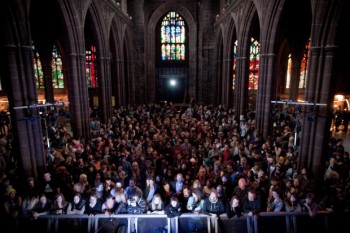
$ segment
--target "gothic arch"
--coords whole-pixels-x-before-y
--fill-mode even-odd
[[[84,18],[90,2],[84,2],[86,5],[78,7],[77,4],[82,2],[67,2],[63,0],[58,0],[58,6],[62,15],[62,20],[60,21],[64,30],[64,45],[67,57],[68,94],[70,103],[69,108],[72,113],[71,123],[74,131],[77,137],[82,137],[89,138],[90,132],[89,126],[90,122],[89,112],[88,93],[87,88],[82,88],[86,86],[85,61],[84,25]]]
[[[252,1],[244,7],[242,15],[245,16],[241,18],[242,22],[238,27],[238,33],[237,62],[237,77],[236,81],[238,91],[235,95],[235,111],[237,116],[244,115],[248,112],[248,87],[249,65],[249,57],[250,39],[251,33],[256,32],[260,32],[260,21],[256,7]],[[254,25],[256,28],[252,29]],[[254,100],[250,101],[254,103]]]
[[[217,52],[216,56],[217,64],[217,78],[214,83],[215,83],[216,89],[214,89],[217,94],[215,95],[219,97],[217,98],[216,102],[224,104],[226,96],[227,96],[225,91],[221,91],[222,89],[225,85],[225,74],[224,70],[225,62],[225,55],[224,42],[223,29],[220,25],[216,33],[216,42]]]
[[[195,56],[196,56],[197,31],[198,31],[195,20],[189,10],[180,4],[173,2],[165,3],[156,9],[150,18],[147,31],[146,36],[147,49],[145,57],[146,71],[146,84],[147,96],[149,96],[148,102],[155,102],[155,50],[155,31],[158,23],[162,16],[170,11],[175,11],[179,13],[183,17],[187,24],[189,29],[189,96],[195,96],[197,87],[196,86],[196,66],[197,64]]]
[[[134,70],[132,66],[133,66],[132,62],[131,61],[133,60],[132,55],[130,48],[132,48],[131,42],[132,40],[131,32],[127,29],[125,25],[124,24],[123,33],[124,37],[123,38],[123,48],[122,46],[124,65],[124,72],[123,76],[127,81],[125,90],[124,90],[126,98],[124,102],[126,104],[131,104],[135,103],[135,97],[136,93],[142,93],[142,89],[139,89],[135,88],[135,83],[137,83],[132,72]],[[131,90],[140,90],[135,92]]]
[[[89,7],[85,19],[85,24],[84,28],[90,27],[92,31],[92,36],[95,43],[97,55],[97,59],[98,83],[97,93],[98,98],[99,110],[101,110],[103,119],[109,119],[112,115],[111,88],[110,63],[110,59],[109,34],[109,30],[111,23],[114,14],[105,6],[105,3],[101,4],[97,4],[93,1]],[[86,24],[91,21],[90,25]]]
[[[124,103],[123,92],[123,79],[122,81],[123,73],[123,65],[125,61],[123,55],[123,42],[122,33],[123,29],[120,21],[113,19],[111,26],[112,29],[109,37],[111,52],[111,75],[112,89],[111,93],[115,101],[115,105],[121,105]]]
[[[221,93],[219,102],[227,106],[233,106],[233,101],[232,78],[232,66],[233,58],[232,54],[233,50],[233,43],[234,35],[237,39],[236,30],[235,22],[232,16],[228,21],[229,22],[220,23],[220,26],[216,36],[216,42],[218,50],[217,56],[217,60],[221,62],[218,63],[218,93]]]
[[[280,98],[285,98],[285,96],[281,96],[284,89],[286,69],[288,56],[291,50],[291,44],[299,44],[299,55],[303,52],[307,38],[309,38],[311,24],[308,19],[311,18],[311,9],[309,1],[281,1],[276,4],[270,4],[265,8],[259,8],[259,15],[263,14],[262,9],[267,17],[263,22],[260,39],[262,40],[260,51],[261,55],[259,77],[259,85],[257,107],[257,126],[266,136],[271,130],[270,112],[272,107],[271,101]],[[297,94],[296,89],[297,81],[293,87],[293,99]],[[299,14],[294,14],[297,10]],[[294,51],[297,51],[294,45]],[[291,98],[288,95],[287,99]]]

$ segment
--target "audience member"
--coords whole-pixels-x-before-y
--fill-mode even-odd
[[[81,194],[77,193],[76,193],[73,198],[72,202],[69,202],[67,210],[67,214],[77,214],[79,215],[84,214],[85,210],[85,203],[86,201],[82,198]]]
[[[148,209],[147,213],[150,214],[165,214],[165,205],[159,193],[155,193],[151,201],[148,206]]]
[[[94,215],[102,213],[102,204],[101,199],[98,198],[96,194],[91,194],[88,200],[89,201],[86,201],[85,211],[84,213],[90,216],[94,216]]]
[[[230,218],[237,217],[237,218],[241,217],[243,211],[242,206],[238,197],[233,195],[229,203],[226,204],[226,213],[228,218]]]

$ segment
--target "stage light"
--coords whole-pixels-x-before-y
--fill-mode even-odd
[[[175,87],[177,85],[177,81],[175,79],[171,79],[169,82],[170,86]]]

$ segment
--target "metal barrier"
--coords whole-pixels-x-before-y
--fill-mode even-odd
[[[327,233],[332,232],[332,228],[333,224],[330,223],[331,212],[325,211],[319,211],[316,216],[312,218],[305,212],[298,213],[278,212],[261,212],[258,217],[243,216],[239,218],[234,218],[228,219],[225,214],[221,216],[218,221],[206,215],[183,214],[179,217],[170,219],[164,214],[143,214],[137,215],[121,214],[109,216],[102,214],[93,216],[81,215],[51,215],[41,216],[37,219],[31,219],[19,218],[19,233],[24,232],[28,232],[28,229],[33,229],[37,233],[67,233],[71,232],[78,233],[128,233],[132,232],[143,233],[148,233],[157,232],[157,230],[162,230],[171,233],[194,232],[221,233],[225,232],[230,233],[238,233],[242,232],[253,233],[279,233],[283,232],[290,233],[310,232]]]

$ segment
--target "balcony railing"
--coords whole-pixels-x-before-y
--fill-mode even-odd
[[[299,213],[277,212],[279,213],[269,212],[263,212],[257,217],[243,216],[239,218],[234,218],[228,219],[225,214],[221,216],[219,220],[212,220],[210,216],[205,215],[183,214],[179,217],[170,219],[164,214],[149,214],[137,215],[121,214],[110,216],[102,214],[93,216],[83,215],[51,215],[41,216],[36,219],[18,218],[19,233],[26,232],[31,229],[38,233],[42,232],[49,233],[110,233],[114,232],[127,233],[134,231],[138,233],[150,233],[154,232],[158,229],[162,229],[168,232],[175,233],[182,232],[235,233],[247,232],[248,233],[293,233],[312,232],[325,233],[336,232],[334,226],[340,227],[338,220],[332,212],[324,211],[319,211],[315,217],[311,218],[306,212]],[[348,227],[350,223],[346,223]]]

